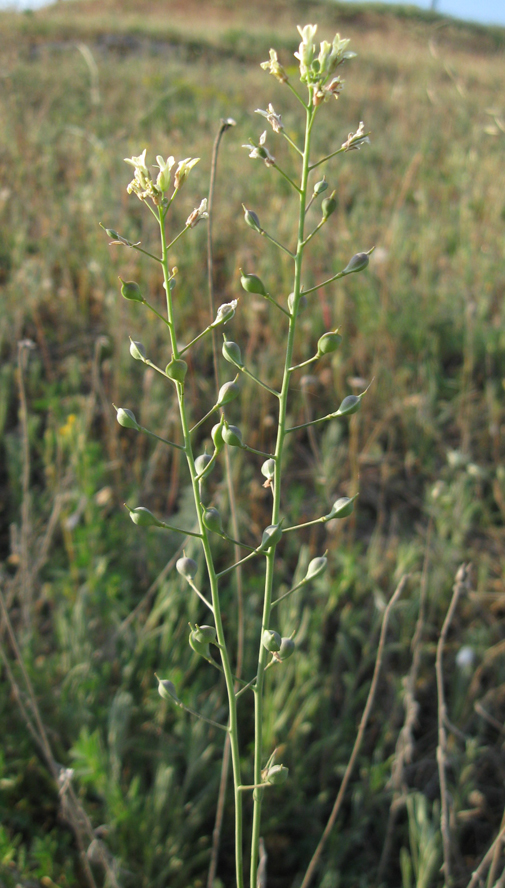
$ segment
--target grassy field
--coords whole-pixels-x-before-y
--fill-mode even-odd
[[[220,772],[221,736],[159,700],[152,673],[165,670],[193,705],[210,718],[224,718],[225,691],[187,646],[187,622],[202,616],[172,564],[180,540],[133,527],[121,504],[136,501],[183,524],[191,513],[189,489],[177,457],[118,426],[111,403],[134,409],[140,423],[176,435],[175,413],[154,373],[141,373],[128,354],[128,335],[157,350],[164,348],[156,323],[120,298],[118,276],[138,280],[154,302],[164,297],[156,269],[133,252],[110,246],[99,222],[150,249],[156,235],[136,199],[125,194],[130,175],[122,158],[141,153],[201,157],[175,208],[174,231],[207,193],[212,145],[222,116],[238,123],[222,140],[214,222],[215,280],[220,302],[241,297],[239,268],[259,274],[280,297],[291,291],[290,268],[242,223],[242,202],[283,242],[291,239],[293,212],[288,188],[240,147],[263,129],[255,110],[274,102],[294,139],[298,136],[294,99],[258,67],[275,45],[287,67],[297,46],[296,23],[319,22],[321,37],[347,36],[359,57],[347,67],[343,96],[327,108],[314,153],[339,145],[364,120],[372,145],[334,160],[326,171],[338,208],[314,246],[305,272],[307,288],[339,271],[354,253],[375,246],[368,271],[318,291],[303,319],[298,361],[311,356],[317,336],[340,325],[343,347],[302,380],[292,411],[295,421],[334,410],[343,396],[373,382],[357,417],[294,440],[289,471],[293,519],[309,521],[319,501],[360,492],[356,512],[336,530],[312,529],[281,552],[286,583],[327,547],[330,575],[293,599],[285,621],[301,621],[298,653],[271,682],[267,715],[268,742],[282,746],[292,776],[265,812],[264,834],[269,856],[269,888],[298,886],[338,792],[370,685],[382,613],[401,575],[410,573],[408,590],[393,614],[377,701],[343,812],[325,852],[320,888],[443,886],[437,759],[436,647],[458,565],[471,562],[471,590],[460,600],[445,647],[453,888],[464,887],[501,826],[505,803],[504,520],[505,248],[504,244],[505,30],[464,25],[428,12],[329,2],[77,1],[28,14],[0,13],[0,300],[0,578],[2,585],[0,723],[0,885],[61,886],[115,885],[151,888],[200,888],[206,881]],[[207,324],[206,231],[202,224],[171,258],[178,267],[178,309],[191,337]],[[262,301],[244,295],[232,329],[251,367],[274,380],[281,353],[274,320]],[[238,505],[245,536],[257,537],[266,522],[268,502],[255,462],[237,458]],[[270,402],[245,389],[244,411],[235,416],[252,447],[269,449],[274,426]],[[233,832],[229,792],[217,887],[232,887]],[[203,346],[191,363],[194,400],[212,390],[212,356]],[[261,591],[255,577],[246,578],[246,624],[252,637],[259,628]],[[499,880],[505,863],[497,852],[487,888]],[[225,501],[224,484],[217,478],[213,497]],[[74,768],[71,791],[60,768]],[[280,146],[278,155],[289,172],[290,156]],[[245,708],[244,739],[252,726]]]

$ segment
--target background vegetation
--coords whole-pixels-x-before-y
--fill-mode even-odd
[[[202,157],[175,209],[181,224],[208,190],[211,145],[221,117],[234,116],[238,126],[223,138],[215,215],[216,282],[221,302],[240,296],[239,267],[259,274],[281,298],[291,289],[287,266],[242,224],[241,202],[258,211],[263,225],[288,240],[292,223],[289,191],[240,146],[262,129],[254,110],[273,102],[293,136],[298,125],[291,96],[258,67],[274,45],[288,66],[297,42],[295,24],[318,21],[322,37],[347,36],[360,57],[346,69],[347,90],[326,111],[320,146],[338,146],[363,119],[373,145],[334,161],[327,173],[339,207],[314,247],[305,282],[309,287],[343,267],[354,252],[376,246],[368,272],[317,293],[305,315],[299,361],[309,356],[320,333],[341,325],[342,350],[301,379],[294,418],[334,410],[341,397],[374,381],[357,417],[293,441],[297,469],[290,480],[293,519],[310,520],[317,500],[360,492],[356,514],[336,530],[317,528],[282,552],[286,583],[323,549],[329,552],[329,577],[293,597],[288,620],[302,619],[298,653],[270,680],[268,742],[281,744],[291,777],[264,812],[270,888],[297,885],[325,824],[347,762],[370,683],[381,615],[400,575],[411,573],[409,587],[392,620],[379,696],[342,815],[326,851],[320,886],[442,885],[438,798],[435,649],[459,563],[472,561],[472,590],[458,606],[444,656],[449,717],[449,769],[455,885],[464,885],[499,829],[505,805],[503,723],[505,701],[503,392],[505,373],[503,156],[505,133],[505,31],[449,22],[435,14],[324,2],[81,0],[32,13],[0,15],[0,276],[2,316],[0,327],[0,574],[3,585],[0,786],[0,882],[9,885],[80,886],[88,883],[183,888],[205,885],[220,770],[221,736],[160,700],[152,672],[171,677],[187,702],[213,718],[223,716],[224,689],[187,645],[187,619],[199,619],[199,607],[172,566],[179,539],[133,528],[121,503],[139,503],[184,522],[191,503],[178,458],[117,425],[111,402],[131,408],[143,424],[175,435],[175,417],[159,382],[129,359],[128,334],[159,350],[158,325],[119,297],[118,276],[139,281],[154,302],[163,296],[156,269],[122,248],[109,246],[99,222],[148,247],[156,233],[125,189],[130,176],[122,158],[140,153]],[[207,324],[205,228],[200,225],[177,253],[179,310],[191,335]],[[279,356],[276,329],[265,303],[243,293],[233,329],[251,365],[273,374]],[[256,462],[238,459],[239,507],[253,538],[264,528],[268,497]],[[268,450],[272,426],[268,399],[247,397],[236,418],[251,445]],[[211,354],[204,347],[195,353],[194,397],[213,391]],[[246,576],[246,626],[256,648],[260,589]],[[218,884],[231,885],[232,833],[226,817]],[[48,747],[41,750],[26,724],[35,724],[25,679],[32,685]],[[71,793],[62,769],[74,768]],[[225,496],[218,478],[214,500]]]

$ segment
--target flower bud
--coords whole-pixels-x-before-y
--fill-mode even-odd
[[[361,401],[361,397],[354,395],[349,395],[343,399],[337,411],[338,415],[350,415],[356,413],[359,409]]]
[[[281,785],[285,783],[287,779],[290,770],[281,764],[279,765],[274,765],[269,768],[266,777],[266,782],[272,785]]]
[[[187,363],[181,359],[172,359],[172,361],[166,366],[165,371],[168,377],[177,382],[183,383],[188,369]]]
[[[189,637],[189,643],[192,649],[199,655],[206,659],[210,659],[210,652],[209,645],[208,641],[201,641],[197,636],[195,630],[191,630]]]
[[[222,430],[222,435],[223,439],[228,445],[233,446],[242,447],[242,434],[240,430],[237,426],[233,425],[229,425],[225,423]]]
[[[201,642],[214,643],[216,639],[216,631],[215,627],[209,625],[205,625],[201,626],[196,625],[193,631],[196,639]]]
[[[234,400],[238,395],[240,391],[239,387],[235,381],[228,381],[222,385],[219,391],[218,396],[217,405],[222,406]]]
[[[269,458],[262,464],[261,468],[261,472],[266,479],[271,480],[274,478],[275,470],[275,464],[276,466],[275,459]]]
[[[119,278],[122,284],[121,289],[121,294],[125,299],[133,301],[142,302],[144,301],[139,286],[136,282],[132,281],[124,281],[120,278]]]
[[[334,197],[335,192],[333,192],[331,196],[322,200],[321,206],[323,221],[326,222],[329,217],[334,213],[337,207],[337,202]]]
[[[292,638],[288,637],[283,637],[281,640],[281,645],[279,650],[277,653],[277,659],[283,661],[287,659],[294,653],[295,649],[295,643]]]
[[[240,281],[243,288],[246,292],[267,297],[267,292],[261,279],[255,274],[246,274],[242,273]]]
[[[162,527],[163,523],[158,520],[147,508],[141,507],[134,508],[136,509],[129,510],[130,518],[137,525],[143,527],[155,526]]]
[[[223,434],[222,435],[223,427],[223,420],[221,422],[213,426],[211,432],[211,436],[216,450],[220,451],[224,445]]]
[[[243,367],[243,361],[242,361],[240,348],[237,343],[228,340],[224,340],[222,350],[223,357],[229,362],[239,367]]]
[[[141,342],[130,340],[130,353],[132,357],[136,360],[145,361],[146,353],[145,348]]]
[[[217,311],[215,319],[211,325],[212,327],[216,327],[226,323],[233,318],[238,301],[234,300],[230,303],[224,303],[220,305]]]
[[[343,497],[335,501],[327,518],[328,519],[338,518],[339,519],[347,517],[353,512],[354,504],[354,498]]]
[[[301,313],[307,306],[308,302],[306,296],[302,293],[298,302],[298,313]],[[294,302],[294,293],[290,293],[288,297],[288,307],[291,314],[293,312]]]
[[[119,424],[124,427],[132,429],[139,430],[140,428],[137,422],[134,414],[131,410],[124,408],[118,408],[117,411],[116,418]]]
[[[280,634],[274,630],[264,629],[262,636],[262,643],[265,648],[270,652],[274,653],[279,651],[281,647],[282,640]]]
[[[195,467],[197,475],[201,475],[205,470],[208,465],[211,461],[212,457],[208,454],[205,453],[198,456],[195,460]]]
[[[244,210],[244,219],[247,225],[257,232],[261,234],[262,230],[259,219],[256,213],[247,209],[244,205],[242,205]]]
[[[261,544],[258,548],[258,551],[262,552],[266,551],[279,542],[282,536],[282,529],[280,524],[267,526],[263,532]]]
[[[323,179],[316,183],[315,183],[313,191],[314,196],[318,196],[326,191],[328,187],[328,183],[324,176]]]
[[[210,507],[205,509],[202,520],[205,527],[212,532],[222,534],[223,532],[222,520],[219,512],[215,507]]]
[[[195,578],[198,568],[197,562],[190,558],[184,556],[178,559],[176,563],[176,569],[180,575],[184,577],[187,581],[192,580]]]
[[[158,692],[162,698],[168,700],[172,699],[176,703],[180,704],[181,702],[176,692],[174,684],[168,680],[162,680],[158,679]]]
[[[326,556],[320,556],[310,560],[305,577],[305,580],[314,579],[319,576],[325,572],[327,568],[327,560]]]
[[[338,332],[334,331],[332,332],[328,332],[323,334],[318,341],[317,352],[318,357],[335,352],[342,340],[342,336]]]
[[[364,252],[361,252],[354,255],[346,267],[343,271],[342,274],[346,275],[351,273],[358,272],[362,270],[368,266],[369,262],[369,258],[368,254]]]

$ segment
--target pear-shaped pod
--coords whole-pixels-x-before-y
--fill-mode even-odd
[[[176,563],[176,569],[180,575],[189,581],[194,579],[197,573],[198,567],[197,563],[192,559],[185,556],[178,559]]]
[[[237,343],[229,340],[224,340],[222,350],[223,357],[229,362],[239,367],[243,367],[243,363],[240,348]]]
[[[238,395],[240,391],[239,387],[235,381],[228,381],[222,385],[219,391],[218,396],[217,405],[222,406],[234,400]]]
[[[180,704],[181,703],[180,699],[177,694],[174,684],[169,680],[164,680],[158,679],[158,691],[160,695],[163,699],[172,700],[176,703]]]
[[[225,423],[222,430],[222,436],[224,441],[230,446],[242,447],[242,434],[240,430],[237,426]]]
[[[146,507],[136,507],[135,509],[129,510],[130,517],[133,522],[134,523],[139,526],[144,527],[154,526],[163,527],[163,523],[158,520]]]
[[[279,660],[283,661],[289,658],[294,653],[295,649],[295,643],[292,638],[288,637],[282,637],[281,641],[281,645],[279,650],[276,655]]]
[[[183,359],[172,359],[165,369],[167,376],[176,382],[183,383],[187,373],[188,365]]]
[[[136,282],[132,281],[123,281],[120,277],[121,285],[121,294],[125,299],[133,301],[142,302],[144,301],[139,286]]]
[[[118,408],[117,410],[116,417],[117,421],[121,426],[132,429],[139,430],[140,428],[137,422],[134,414],[131,410],[124,408]]]
[[[282,528],[280,524],[267,526],[263,532],[261,544],[258,548],[258,551],[262,552],[266,551],[279,542],[282,536]]]
[[[278,786],[284,784],[286,781],[289,773],[289,769],[280,763],[279,765],[272,765],[268,770],[266,777],[266,782],[272,785]]]
[[[320,576],[326,571],[327,567],[327,556],[320,556],[311,560],[307,568],[307,571],[305,576],[305,580],[314,579],[319,576]]]
[[[248,274],[242,273],[240,280],[242,288],[247,292],[266,297],[267,293],[265,286],[259,276],[255,274]]]
[[[338,347],[342,341],[342,336],[336,331],[332,331],[323,334],[318,341],[317,352],[318,357],[331,353],[337,350]]]
[[[354,504],[354,498],[342,497],[335,501],[327,518],[339,518],[339,519],[347,517],[353,512]]]
[[[132,357],[136,360],[145,361],[146,357],[146,351],[144,346],[141,342],[137,341],[130,340],[130,353]]]
[[[346,275],[352,273],[358,272],[362,270],[368,266],[369,262],[369,255],[365,252],[361,252],[354,255],[346,267],[343,271],[342,274]]]
[[[281,647],[282,640],[280,634],[274,630],[264,629],[262,636],[262,643],[265,648],[270,652],[274,653],[279,651]]]
[[[218,510],[214,507],[210,507],[205,509],[202,520],[206,528],[211,531],[219,534],[223,533],[222,519]]]
[[[351,415],[357,412],[359,409],[361,401],[361,396],[349,395],[344,398],[339,407],[337,411],[339,415]]]

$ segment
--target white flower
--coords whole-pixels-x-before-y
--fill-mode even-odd
[[[145,162],[147,149],[144,149],[141,155],[137,156],[133,156],[130,158],[124,158],[124,161],[140,171],[146,175],[148,175],[147,167]]]
[[[208,219],[207,204],[207,199],[203,198],[199,206],[193,210],[186,221],[186,227],[194,228],[201,220]]]
[[[257,147],[254,143],[249,143],[241,146],[249,150],[249,157],[254,159],[258,158],[264,160],[266,166],[273,166],[275,163],[275,158],[265,146],[267,134],[265,130],[260,137]]]
[[[347,140],[340,146],[347,151],[350,150],[358,150],[365,144],[370,144],[369,134],[365,134],[363,121],[361,121],[357,131],[349,134]]]
[[[179,162],[175,173],[174,184],[175,189],[178,190],[184,183],[192,168],[199,162],[200,158],[187,158]]]
[[[301,26],[296,26],[302,39],[298,51],[294,53],[295,57],[299,59],[301,79],[305,80],[309,72],[314,58],[315,48],[313,41],[315,35],[317,31],[317,25],[312,25],[308,24],[302,28]]]
[[[221,304],[217,310],[216,317],[214,321],[211,326],[215,327],[225,323],[233,318],[238,302],[239,301],[235,299],[228,303]]]
[[[280,133],[284,129],[284,125],[282,124],[281,115],[275,113],[274,109],[271,103],[269,103],[268,110],[256,109],[255,113],[259,113],[261,115],[269,122],[273,129],[275,133]]]
[[[156,158],[158,167],[160,171],[156,180],[156,185],[162,192],[166,192],[170,187],[170,174],[175,162],[174,156],[169,156],[166,161],[159,154]]]
[[[282,65],[279,62],[277,52],[271,48],[269,52],[270,56],[269,60],[260,64],[260,67],[273,75],[279,82],[284,83],[288,81],[288,77],[286,72]]]

